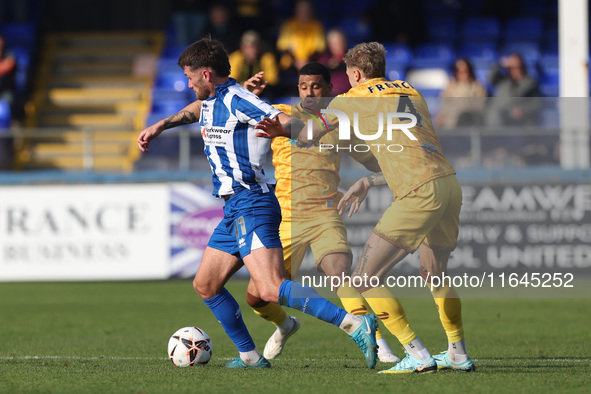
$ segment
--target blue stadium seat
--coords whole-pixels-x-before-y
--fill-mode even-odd
[[[509,42],[502,46],[499,52],[501,56],[506,56],[512,53],[516,53],[520,55],[529,68],[536,67],[538,61],[540,57],[540,53],[539,46],[536,42]]]
[[[37,26],[33,23],[7,23],[0,26],[0,33],[5,39],[7,46],[18,46],[25,47],[29,49],[33,49],[36,43],[37,37]]]
[[[451,45],[443,44],[421,44],[416,47],[414,53],[414,58],[411,63],[411,66],[415,68],[449,68],[455,59],[455,53]]]
[[[454,44],[456,40],[457,34],[457,21],[455,18],[451,18],[434,18],[427,21],[427,29],[429,42],[436,43],[441,43]]]
[[[423,88],[419,89],[421,93],[424,97],[439,97],[442,89],[434,89],[426,88]]]
[[[354,17],[348,17],[341,20],[338,24],[338,26],[345,34],[349,43],[349,46],[353,46],[357,44],[367,40],[371,33],[371,28],[362,18]]]
[[[552,56],[548,55],[543,58],[542,63],[542,73],[539,79],[540,85],[540,89],[543,95],[547,97],[557,97],[559,94],[559,77],[558,56],[550,57]]]
[[[163,113],[167,113],[167,116],[173,115],[181,110],[189,104],[186,99],[181,98],[176,99],[158,99],[153,101],[152,108],[152,112]]]
[[[168,89],[173,89],[178,92],[186,92],[188,89],[189,91],[187,78],[185,77],[183,72],[179,70],[175,72],[169,72],[159,73],[156,78],[156,87]]]
[[[515,41],[538,40],[542,35],[542,21],[540,18],[532,17],[524,17],[520,18],[512,18],[508,20],[504,32],[505,41]]]
[[[11,115],[11,111],[10,106],[7,101],[0,99],[0,129],[5,129],[10,127],[12,117]]]
[[[186,45],[167,45],[164,49],[162,53],[161,57],[165,59],[178,60],[179,57],[186,47]]]
[[[412,59],[412,53],[410,49],[406,44],[390,43],[383,43],[386,50],[386,63],[387,67],[391,67],[395,68],[400,69],[406,68]]]
[[[178,65],[178,59],[165,58],[161,58],[158,60],[157,67],[157,72],[161,73],[166,72],[179,72],[183,73],[183,71]]]
[[[489,73],[490,71],[490,67],[475,67],[474,70],[476,78],[485,88],[489,94],[492,93],[494,88],[490,82],[488,78]]]
[[[464,57],[471,61],[475,68],[488,68],[497,61],[498,57],[495,43],[490,42],[468,42],[463,44],[459,47],[457,52],[459,57]]]
[[[558,72],[559,66],[559,58],[558,54],[544,54],[540,59],[540,68],[541,68],[543,72]]]
[[[152,112],[160,112],[167,113],[169,116],[177,112],[182,109],[190,103],[195,100],[195,96],[192,91],[184,92],[180,92],[168,87],[160,87],[156,86],[152,92]]]
[[[32,49],[25,46],[11,46],[8,52],[12,54],[16,61],[15,85],[15,89],[17,93],[22,93],[26,90],[30,68]]]
[[[394,68],[387,65],[386,68],[386,79],[387,79],[391,81],[401,80],[405,80],[406,76],[406,71],[407,70]]]
[[[467,42],[482,41],[489,42],[498,40],[501,30],[499,21],[495,18],[471,17],[465,20],[461,28],[461,35],[463,42]]]
[[[540,84],[540,91],[543,97],[558,97],[560,96],[559,91],[559,85],[555,84],[546,84],[542,83],[544,84]],[[544,116],[544,113],[542,113],[542,116]],[[548,122],[544,122],[545,125]]]

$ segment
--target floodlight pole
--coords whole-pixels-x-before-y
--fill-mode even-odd
[[[559,8],[559,41],[560,115],[560,161],[561,167],[566,169],[589,168],[590,163],[589,142],[589,71],[588,66],[589,51],[588,0],[559,0],[558,4]]]

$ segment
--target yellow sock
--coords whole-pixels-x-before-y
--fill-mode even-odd
[[[252,308],[256,314],[262,318],[275,324],[275,325],[279,325],[286,321],[287,315],[286,313],[280,305],[273,303],[268,303],[266,306],[260,307]]]
[[[442,325],[448,338],[448,343],[453,343],[460,342],[464,337],[464,333],[461,312],[461,301],[457,293],[453,287],[444,286],[433,290],[432,294],[437,307]]]
[[[366,300],[361,296],[359,292],[352,287],[346,284],[337,289],[337,295],[340,299],[345,310],[350,313],[354,315],[358,316],[370,313],[370,308]],[[383,337],[378,327],[376,331],[376,339],[380,339]]]
[[[389,331],[395,336],[403,346],[407,345],[417,337],[415,333],[411,328],[405,316],[405,313],[402,305],[387,288],[377,287],[367,291],[362,294],[376,314],[384,324]]]

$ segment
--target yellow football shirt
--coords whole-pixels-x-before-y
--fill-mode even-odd
[[[455,173],[455,171],[443,154],[439,140],[433,127],[427,105],[422,95],[405,81],[388,81],[383,78],[376,78],[365,82],[336,97],[327,108],[342,111],[349,116],[351,129],[355,126],[377,160],[396,199],[400,199],[428,181]],[[417,140],[412,140],[409,135],[394,127],[388,134],[388,113],[402,113],[413,113],[417,119],[417,124],[407,130]],[[390,123],[410,123],[410,118],[401,119],[393,118]],[[327,116],[331,123],[339,123],[335,115]],[[342,130],[338,127],[330,133],[338,137]],[[382,131],[380,136],[380,112],[382,117]],[[349,130],[351,136],[355,135],[354,130]]]
[[[302,217],[318,216],[320,212],[335,209],[343,194],[338,191],[340,180],[339,174],[342,156],[346,152],[359,162],[364,163],[373,157],[372,152],[356,152],[352,149],[347,149],[351,141],[339,142],[337,133],[329,133],[320,140],[321,144],[332,145],[332,149],[319,149],[319,147],[301,148],[296,147],[295,141],[285,137],[277,137],[272,140],[273,162],[275,169],[275,177],[277,181],[276,194],[281,207],[284,220],[293,216]],[[293,107],[289,105],[280,104],[273,106],[290,116],[299,117],[302,111],[301,103]],[[362,141],[353,139],[353,143],[362,143]],[[292,113],[292,108],[299,113]],[[306,118],[307,114],[301,117]]]

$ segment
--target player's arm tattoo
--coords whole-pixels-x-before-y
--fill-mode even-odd
[[[165,130],[179,126],[190,124],[197,122],[198,120],[197,116],[192,112],[187,110],[183,110],[171,116],[165,120],[163,125]]]
[[[382,171],[377,173],[371,174],[366,177],[371,188],[373,186],[384,185],[386,184],[386,180]]]

